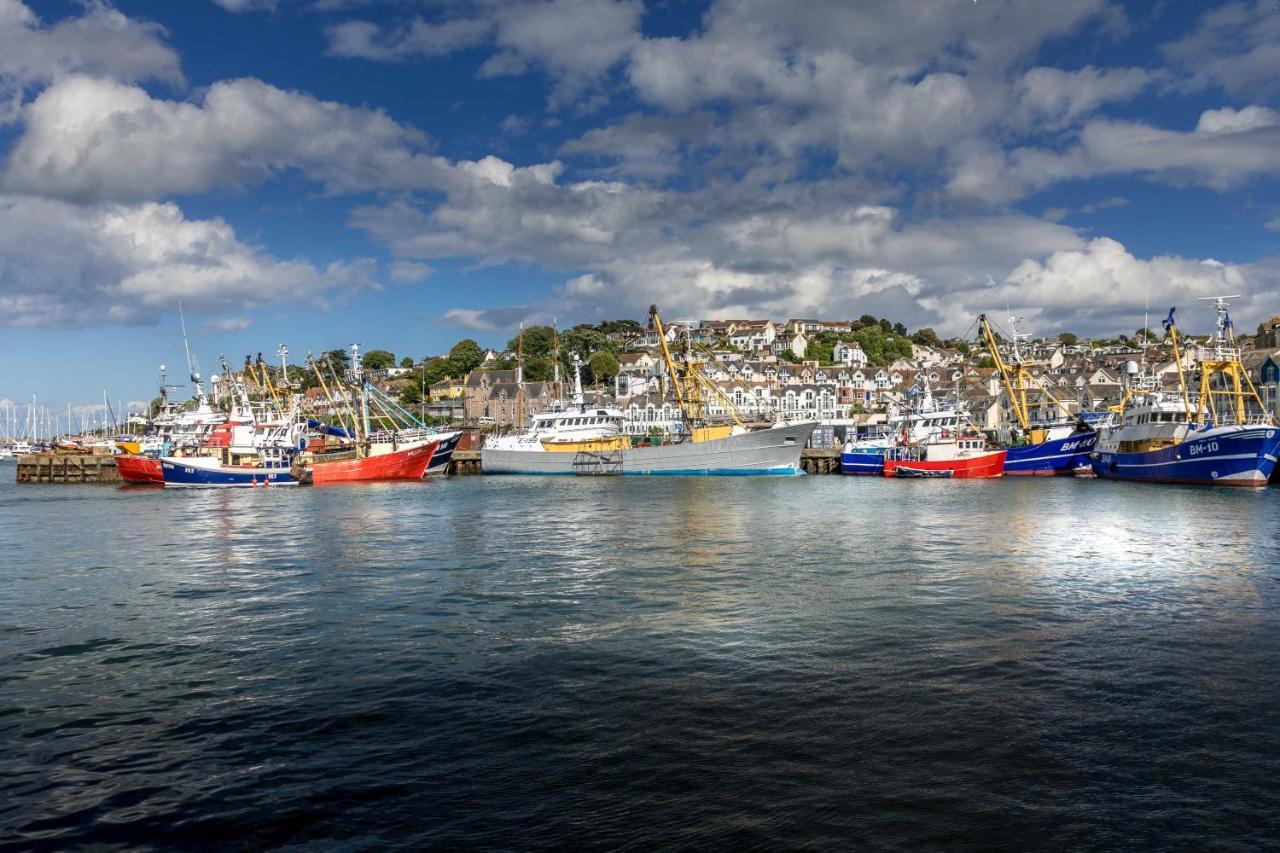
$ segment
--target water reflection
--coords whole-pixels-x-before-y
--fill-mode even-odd
[[[222,832],[252,846],[365,844],[563,846],[589,838],[603,846],[730,844],[825,846],[868,834],[906,848],[956,837],[980,847],[991,825],[1014,815],[1010,839],[1070,846],[1152,846],[1151,802],[1173,810],[1212,780],[1216,798],[1238,804],[1229,824],[1200,809],[1177,814],[1182,846],[1234,836],[1249,848],[1270,815],[1257,785],[1272,778],[1258,745],[1280,728],[1280,697],[1269,676],[1280,662],[1280,557],[1275,538],[1280,492],[1240,493],[1059,480],[976,483],[805,477],[752,479],[476,478],[366,488],[179,492],[0,486],[0,737],[0,836],[53,846],[214,844]],[[1083,814],[1121,834],[1089,836]]]

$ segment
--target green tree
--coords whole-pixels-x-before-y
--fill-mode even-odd
[[[603,350],[616,354],[617,344],[607,338],[606,334],[590,324],[581,324],[561,334],[560,347],[562,366],[566,372],[571,371],[571,357],[573,353],[589,363],[591,354]]]
[[[1148,342],[1155,342],[1160,339],[1148,328],[1140,328],[1134,332],[1133,338],[1140,342],[1145,338]]]
[[[884,329],[884,323],[878,323],[858,330],[849,337],[861,347],[866,354],[870,365],[875,366],[885,366],[897,359],[910,357],[912,350],[910,341],[904,337],[898,336]]]
[[[834,347],[837,340],[836,336],[830,333],[823,332],[816,335],[806,344],[805,359],[817,361],[822,364],[831,364],[834,360]]]
[[[524,370],[524,379],[531,382],[550,381],[554,375],[554,360],[548,356],[543,355],[526,359]]]
[[[790,349],[784,349],[778,355],[779,359],[793,364],[800,363],[801,359]]]
[[[497,356],[485,365],[485,369],[490,370],[509,370],[514,369],[515,365],[514,359],[502,356]]]
[[[977,368],[994,368],[997,366],[991,356],[983,356],[977,363]]]
[[[962,339],[955,339],[947,343],[950,347],[956,349],[965,357],[969,357],[972,351],[971,345],[966,341]]]
[[[408,382],[400,388],[399,401],[401,405],[408,406],[419,405],[422,401],[422,394],[418,383],[414,382]]]
[[[415,363],[411,356],[405,356],[400,363],[400,368],[411,369],[415,367]]]
[[[892,330],[895,335],[902,337],[907,337],[908,331],[903,323],[899,322],[893,324]]]
[[[422,369],[421,379],[429,386],[445,379],[453,375],[453,364],[450,358],[442,357],[436,357],[425,363]]]
[[[911,337],[912,342],[919,345],[937,348],[943,345],[941,340],[935,331],[929,327],[925,327],[916,331]]]
[[[448,357],[452,367],[452,375],[461,377],[478,367],[483,362],[484,353],[480,346],[473,339],[463,339],[455,344],[451,349]]]
[[[350,356],[348,350],[342,348],[325,351],[318,360],[327,362],[335,370],[340,372],[345,370],[350,367]]]
[[[612,353],[606,350],[601,350],[592,354],[589,360],[588,365],[594,382],[600,382],[618,375],[620,367],[618,360]]]
[[[385,350],[375,349],[369,351],[364,354],[361,360],[362,365],[365,369],[372,370],[381,370],[394,366],[396,362],[394,354]]]
[[[523,353],[526,358],[533,356],[550,356],[554,349],[555,332],[551,326],[539,325],[528,326],[523,331]],[[521,349],[521,336],[517,335],[508,342],[507,347],[509,351],[515,352]]]
[[[603,333],[608,334],[618,334],[624,337],[629,337],[639,335],[644,331],[644,327],[637,321],[628,319],[604,321],[597,325],[597,329]]]
[[[872,315],[868,314],[864,314],[852,325],[853,331],[857,331],[863,328],[869,327],[877,324],[878,320]]]

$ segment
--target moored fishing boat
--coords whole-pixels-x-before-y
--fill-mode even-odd
[[[1012,318],[1007,353],[1003,351],[986,315],[978,316],[979,333],[999,374],[1017,423],[1006,457],[1004,473],[1013,476],[1036,475],[1044,476],[1073,475],[1090,467],[1090,454],[1097,442],[1097,431],[1088,422],[1072,413],[1030,369],[1034,362],[1023,356],[1019,343],[1026,337],[1018,334]],[[1035,423],[1032,419],[1027,394],[1032,388],[1044,395],[1053,405],[1060,419],[1054,422]]]
[[[700,364],[691,358],[691,349],[679,363],[671,355],[657,307],[650,308],[650,322],[662,343],[662,356],[682,418],[682,430],[663,437],[659,443],[634,445],[623,432],[623,414],[615,408],[587,405],[582,393],[580,373],[582,362],[574,355],[575,379],[574,397],[569,406],[534,416],[528,429],[520,435],[489,437],[481,451],[481,467],[486,474],[568,474],[604,471],[632,475],[748,475],[801,473],[800,455],[816,423],[780,424],[768,429],[748,430],[735,406],[702,374]],[[715,424],[707,417],[707,397],[716,400],[733,422]]]
[[[336,483],[405,480],[417,480],[422,478],[438,446],[438,441],[412,446],[376,456],[361,456],[353,451],[334,454],[342,458],[326,458],[323,454],[312,458],[309,463],[305,463],[305,476],[295,470],[295,479],[309,479],[313,485],[322,485]]]
[[[163,485],[164,479],[161,462],[159,457],[139,455],[120,455],[115,457],[115,464],[122,480],[127,483],[136,484],[158,484]]]
[[[1199,385],[1194,405],[1184,372],[1179,333],[1172,307],[1164,323],[1178,369],[1179,393],[1165,392],[1154,376],[1132,369],[1127,394],[1119,407],[1120,421],[1102,432],[1092,460],[1093,472],[1100,478],[1158,483],[1248,487],[1265,486],[1275,469],[1280,446],[1280,428],[1267,412],[1240,361],[1226,300],[1234,297],[1214,297],[1218,325],[1209,345],[1201,348],[1193,355]]]
[[[283,455],[264,454],[256,463],[243,461],[227,463],[214,456],[174,457],[164,457],[160,459],[165,487],[235,487],[290,486],[298,484],[291,471],[291,459]]]
[[[921,445],[895,448],[885,456],[883,474],[887,477],[933,477],[963,479],[976,479],[995,478],[1003,475],[1007,451],[990,445],[984,435],[967,433],[959,435],[940,435]]]
[[[896,409],[891,407],[889,428],[881,434],[861,439],[850,440],[841,448],[841,472],[845,474],[868,475],[883,475],[885,455],[898,446],[921,444],[936,436],[957,431],[967,422],[957,405],[945,402],[936,402],[927,378],[923,381],[923,391],[915,387],[908,395],[922,394],[905,418],[894,414]]]

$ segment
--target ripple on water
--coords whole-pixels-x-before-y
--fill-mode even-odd
[[[113,847],[728,847],[1264,847],[1276,838],[1280,755],[1277,491],[1247,494],[1089,482],[910,483],[817,478],[561,480],[482,477],[374,488],[185,492],[0,486],[0,844],[20,848]]]

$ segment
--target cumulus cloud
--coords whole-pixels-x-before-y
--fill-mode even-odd
[[[483,43],[490,37],[493,26],[491,21],[478,18],[464,18],[432,23],[420,18],[415,18],[406,23],[397,25],[384,25],[358,20],[345,21],[331,26],[326,30],[329,54],[337,57],[366,59],[380,61],[403,61],[411,59],[439,57]]]
[[[347,106],[280,89],[253,78],[215,83],[196,103],[153,98],[140,87],[84,76],[73,76],[56,81],[24,110],[25,131],[10,152],[2,186],[9,190],[84,201],[134,201],[174,193],[198,193],[221,187],[241,187],[256,184],[290,168],[298,168],[333,192],[361,191],[376,188],[409,188],[435,185],[449,169],[447,163],[424,152],[427,139],[423,133],[395,122],[381,111]]]
[[[1031,69],[1025,73],[1019,82],[1017,96],[1021,107],[1031,121],[1045,124],[1051,128],[1061,128],[1095,111],[1106,102],[1123,101],[1134,97],[1165,75],[1155,71],[1139,68],[1099,68],[1087,66],[1077,70],[1041,67]]]
[[[132,19],[103,3],[87,3],[84,15],[64,19],[50,26],[45,24],[21,0],[0,0],[0,80],[7,78],[21,86],[32,83],[43,83],[71,72],[85,72],[128,81],[154,79],[176,85],[184,83],[178,55],[163,42],[167,31],[158,24]]]
[[[103,205],[83,206],[28,197],[0,196],[0,323],[17,327],[80,327],[152,322],[159,312],[171,310],[180,297],[189,310],[241,311],[276,303],[322,304],[331,293],[345,294],[374,285],[375,262],[367,259],[318,267],[304,260],[282,260],[241,241],[229,225],[220,219],[190,220],[173,204]]]
[[[1276,11],[1274,0],[1255,0],[1251,3],[1241,2],[1229,3],[1205,13],[1193,33],[1161,47],[1166,58],[1182,67],[1189,75],[1188,85],[1194,89],[1218,85],[1229,94],[1249,98],[1280,92],[1280,16]]]
[[[951,194],[1007,202],[1059,181],[1123,173],[1143,174],[1174,184],[1198,184],[1221,190],[1236,186],[1251,176],[1280,173],[1280,160],[1273,155],[1280,145],[1280,113],[1265,107],[1249,107],[1238,110],[1228,107],[1204,112],[1193,132],[1164,129],[1143,122],[1099,120],[1088,121],[1081,130],[1078,143],[1061,152],[1042,148],[1017,148],[1007,153],[987,146],[961,162],[947,188]]]
[[[1197,260],[1174,256],[1156,256],[1146,260],[1135,257],[1114,239],[1097,238],[1080,248],[1054,252],[1042,260],[1024,260],[989,294],[988,303],[1005,305],[1035,321],[1040,320],[1040,328],[1057,328],[1062,325],[1092,329],[1113,329],[1126,316],[1140,321],[1149,294],[1153,306],[1183,306],[1190,329],[1198,323],[1190,310],[1198,298],[1229,293],[1246,293],[1250,296],[1241,306],[1246,312],[1254,305],[1264,305],[1267,292],[1278,283],[1264,269],[1219,262],[1211,259]],[[970,294],[959,294],[962,304],[973,304]]]
[[[523,72],[531,67],[545,70],[554,81],[552,104],[558,105],[570,102],[583,90],[597,82],[640,42],[639,25],[644,6],[637,0],[550,0],[546,2],[530,2],[499,6],[494,14],[496,53],[479,69],[482,76],[496,76]]]

